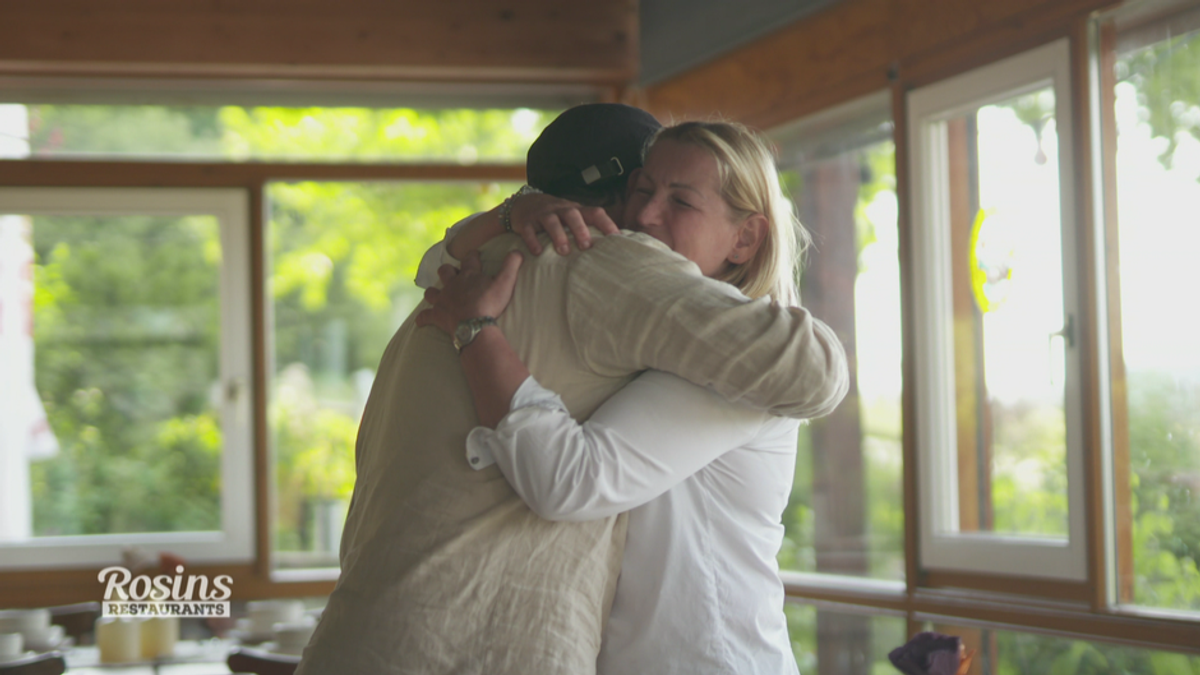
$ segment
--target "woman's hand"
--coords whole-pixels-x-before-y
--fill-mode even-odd
[[[559,255],[567,255],[571,250],[566,232],[571,233],[580,249],[585,250],[591,246],[591,235],[587,226],[594,227],[605,235],[615,234],[619,229],[603,208],[584,206],[575,202],[545,194],[529,194],[514,200],[510,214],[513,232],[519,235],[533,255],[539,255],[543,249],[537,235],[541,232],[546,232]]]
[[[437,270],[444,288],[430,288],[425,291],[425,298],[433,307],[419,313],[416,318],[417,326],[435,326],[452,336],[460,321],[483,316],[499,317],[510,302],[518,271],[523,259],[521,252],[513,251],[506,256],[501,269],[495,278],[490,277],[482,271],[481,261],[478,252],[472,253],[463,261],[461,270],[445,264]]]
[[[591,246],[590,225],[606,235],[615,234],[619,229],[603,208],[584,206],[575,202],[545,194],[528,194],[513,199],[510,212],[510,222],[514,233],[518,234],[532,253],[538,256],[542,251],[542,245],[538,238],[539,233],[546,232],[558,254],[565,255],[571,252],[567,232],[573,234],[581,250]],[[447,245],[447,250],[452,257],[462,260],[492,239],[505,233],[499,217],[500,206],[480,215],[463,227]]]

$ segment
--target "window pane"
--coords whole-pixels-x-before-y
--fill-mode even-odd
[[[220,239],[215,216],[41,216],[1,215],[0,220],[4,275],[0,348],[11,403],[1,412],[6,442],[0,446],[9,470],[29,462],[25,486],[7,485],[2,495],[6,541],[49,536],[220,530],[222,431],[219,412],[213,405],[218,379]],[[32,298],[22,298],[20,281],[28,283],[32,271]],[[32,325],[32,340],[21,339]]]
[[[959,636],[968,650],[975,650],[970,675],[1056,675],[1068,673],[1072,675],[1109,675],[1121,673],[1135,673],[1139,675],[1182,675],[1200,672],[1200,657],[1172,652],[1055,637],[1004,630],[992,630],[929,624],[926,629]]]
[[[906,642],[906,620],[901,616],[859,614],[816,607],[812,605],[789,601],[784,605],[794,652],[800,672],[806,675],[863,675],[888,674],[897,672],[888,659],[888,652]]]
[[[853,386],[835,413],[802,427],[791,501],[783,517],[787,535],[779,558],[782,569],[904,580],[901,423],[901,334],[897,216],[893,144],[888,140],[891,124],[884,119],[859,136],[859,143],[841,144],[835,152],[790,153],[786,146],[783,178],[805,226],[814,234],[815,244],[805,260],[801,291],[804,305],[836,331],[847,350]]]
[[[423,296],[413,282],[421,255],[456,221],[474,212],[491,208],[519,186],[512,185],[453,183],[304,183],[274,183],[267,189],[270,206],[270,297],[273,303],[273,377],[269,407],[275,457],[276,509],[274,521],[275,565],[282,568],[336,566],[341,531],[355,478],[354,447],[359,421],[379,361],[391,336]]]
[[[524,109],[506,110],[432,110],[357,108],[306,108],[207,106],[180,107],[143,105],[139,106],[12,104],[0,107],[21,110],[8,113],[16,120],[18,111],[22,122],[18,135],[27,140],[30,158],[139,156],[187,159],[348,161],[439,161],[467,163],[523,160],[528,146],[555,113]]]
[[[913,339],[918,488],[922,566],[926,568],[1078,580],[1087,579],[1084,449],[1082,442],[1081,352],[1076,345],[1074,318],[1078,301],[1071,96],[1072,72],[1068,40],[1061,39],[908,93],[913,187],[912,219]]]
[[[1062,240],[1058,154],[1054,91],[1046,88],[973,109],[945,121],[951,213],[951,255],[957,436],[958,528],[960,532],[988,532],[1065,537],[1067,533],[1065,385],[1065,341],[1071,337],[1064,326]]]
[[[1200,13],[1192,11],[1192,31],[1174,35],[1168,24],[1119,37],[1114,80],[1117,220],[1119,252],[1118,277],[1120,334],[1113,340],[1120,345],[1124,374],[1114,371],[1114,405],[1126,410],[1115,418],[1114,440],[1120,449],[1115,475],[1124,485],[1119,486],[1119,526],[1121,601],[1160,608],[1200,611],[1200,397],[1200,356],[1193,312],[1195,252],[1200,249],[1200,229],[1196,225],[1196,205],[1200,203],[1200,49]]]

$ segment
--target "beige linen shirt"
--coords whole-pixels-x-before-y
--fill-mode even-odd
[[[522,502],[495,466],[474,472],[465,457],[466,436],[478,423],[466,381],[448,336],[434,328],[416,328],[413,313],[397,332],[384,354],[362,419],[357,442],[357,480],[342,541],[340,578],[297,673],[462,673],[540,675],[594,672],[602,630],[615,588],[625,538],[625,515],[579,523],[543,521]],[[653,368],[672,372],[734,400],[796,418],[827,414],[842,398],[848,387],[844,353],[832,331],[803,310],[749,300],[727,284],[704,278],[696,266],[646,235],[626,233],[596,239],[591,250],[559,257],[550,247],[539,257],[526,256],[510,305],[499,324],[538,381],[559,394],[574,417],[584,419],[639,370]],[[515,236],[496,238],[482,249],[485,270],[494,273],[506,252],[521,244]]]

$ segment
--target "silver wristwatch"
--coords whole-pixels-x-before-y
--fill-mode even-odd
[[[485,316],[466,319],[460,322],[456,328],[453,337],[453,345],[458,353],[475,339],[480,332],[488,325],[497,325],[495,317]]]

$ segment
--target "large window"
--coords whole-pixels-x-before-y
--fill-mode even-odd
[[[274,558],[275,568],[337,567],[341,531],[355,478],[354,444],[360,418],[380,358],[392,334],[422,297],[414,282],[417,264],[426,249],[441,238],[445,228],[473,212],[489,209],[515,190],[518,184],[443,182],[275,182],[268,185],[271,323],[271,396],[268,410],[275,463]]]
[[[1109,340],[1112,348],[1113,538],[1117,571],[1116,601],[1161,610],[1200,611],[1200,357],[1191,269],[1200,244],[1197,210],[1200,197],[1200,7],[1148,19],[1120,13],[1101,23],[1101,93],[1107,190]]]
[[[1010,629],[989,629],[930,621],[923,628],[958,636],[975,651],[970,672],[992,675],[1110,675],[1116,673],[1147,675],[1188,675],[1200,671],[1200,658],[1194,655],[1052,635],[1045,635]]]
[[[136,106],[35,104],[20,106],[28,120],[28,155],[33,158],[107,158],[120,157],[235,161],[258,160],[312,160],[325,162],[444,161],[466,164],[478,162],[521,161],[529,144],[548,120],[535,110],[430,110],[362,108],[202,106]]]
[[[782,167],[802,219],[817,237],[803,274],[803,303],[836,329],[850,357],[854,386],[839,411],[808,426],[801,443],[782,565],[789,596],[790,628],[799,662],[818,674],[892,672],[883,655],[904,640],[892,616],[908,618],[907,630],[934,629],[957,634],[977,653],[969,673],[1195,673],[1199,599],[1200,354],[1191,307],[1190,261],[1200,246],[1195,215],[1200,196],[1200,14],[1195,3],[1147,2],[1096,17],[1092,71],[1081,45],[1065,38],[913,87],[900,85],[890,100],[905,103],[900,184],[879,169],[892,163],[892,146],[873,135],[888,115],[869,116],[869,99],[831,109],[777,130]],[[906,340],[904,369],[892,344]],[[900,209],[889,212],[891,188],[899,195]]]
[[[815,240],[802,263],[801,294],[804,306],[834,329],[847,351],[852,385],[849,394],[833,413],[802,428],[792,497],[783,522],[788,531],[780,566],[788,571],[853,576],[896,582],[904,580],[901,420],[901,344],[898,241],[894,151],[889,99],[883,94],[863,99],[773,132],[780,146],[782,177],[804,225]]]
[[[783,516],[786,536],[779,560],[786,581],[796,587],[865,586],[886,592],[901,593],[905,574],[902,444],[900,288],[895,159],[889,96],[879,93],[773,131],[780,150],[781,176],[803,224],[812,234],[814,243],[802,261],[801,294],[804,306],[833,328],[846,349],[851,380],[849,394],[833,413],[801,428],[791,500]],[[802,672],[870,672],[887,667],[886,651],[903,642],[904,619],[806,604],[788,604],[787,609],[794,650]]]
[[[1074,185],[1068,45],[1063,40],[909,93],[912,151],[916,356],[918,393],[922,563],[929,568],[1080,580],[1086,578],[1084,481],[1076,318]]]
[[[522,173],[517,161],[551,115],[533,110],[444,110],[123,105],[0,104],[0,154],[26,164],[86,171],[92,161],[110,160],[89,174],[100,185],[220,185],[216,188],[11,188],[0,192],[0,234],[3,238],[0,356],[5,382],[1,412],[0,562],[8,569],[117,563],[128,546],[175,553],[192,563],[239,563],[274,570],[336,566],[338,543],[354,475],[353,451],[359,416],[379,359],[392,333],[421,296],[412,281],[421,255],[454,221],[499,202]]]
[[[243,192],[227,190],[6,189],[0,190],[0,237],[4,240],[3,324],[0,328],[0,357],[5,373],[2,456],[6,488],[0,493],[2,566],[97,564],[119,560],[123,546],[166,548],[195,561],[251,559],[253,527],[244,515],[252,508],[252,458],[250,432],[249,276],[247,202]]]
[[[889,674],[897,672],[888,660],[888,652],[907,641],[905,620],[902,614],[868,611],[848,606],[818,605],[788,601],[785,606],[794,654],[801,673],[850,673]]]

